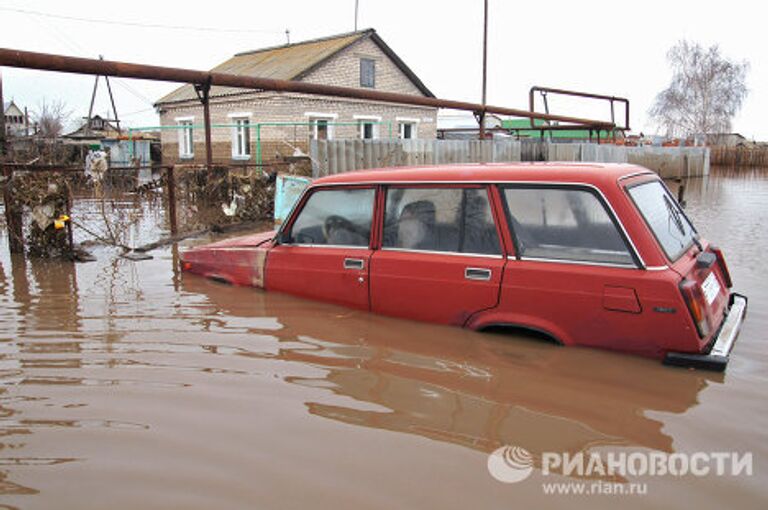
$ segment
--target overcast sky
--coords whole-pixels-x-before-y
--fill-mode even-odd
[[[685,1],[603,2],[549,0],[545,2],[490,0],[488,75],[488,104],[527,109],[528,91],[534,84],[628,97],[631,102],[631,126],[634,132],[656,132],[645,114],[657,93],[667,85],[671,76],[665,52],[680,39],[719,45],[724,55],[735,60],[748,60],[751,66],[747,83],[750,93],[732,128],[751,139],[768,140],[768,72],[765,53],[768,37],[758,3],[732,0],[728,2]],[[106,59],[207,70],[240,51],[285,43],[287,28],[292,42],[351,31],[354,27],[354,0],[311,0],[190,2],[133,0],[128,2],[0,0],[0,47],[90,57],[104,55]],[[374,28],[437,97],[480,102],[481,88],[483,0],[359,0],[358,28]],[[87,114],[94,78],[2,67],[5,98],[34,110],[44,100],[63,100],[78,118]],[[113,86],[120,119],[134,127],[158,124],[151,104],[178,85],[168,83],[114,79]],[[607,119],[610,111],[602,105],[549,102],[552,112]],[[109,101],[102,81],[94,110],[103,115],[109,109]]]

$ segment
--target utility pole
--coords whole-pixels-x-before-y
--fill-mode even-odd
[[[481,103],[483,108],[479,115],[479,139],[482,140],[485,138],[485,116],[487,81],[487,43],[488,21],[488,0],[484,0],[484,16],[483,39],[483,57],[482,80],[482,94]]]
[[[90,135],[91,127],[91,121],[93,117],[93,111],[100,75],[96,75],[95,81],[88,113],[87,122],[85,128],[85,133]],[[104,75],[105,80],[113,112],[115,118],[113,119],[116,124],[117,129],[119,134],[121,132],[119,119],[115,104],[114,98],[108,76]],[[99,55],[99,60],[104,60],[103,55]]]

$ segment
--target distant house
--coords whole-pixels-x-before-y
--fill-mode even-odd
[[[706,146],[733,147],[752,145],[745,137],[738,133],[709,133],[705,135]]]
[[[84,118],[84,122],[78,129],[62,136],[64,143],[84,146],[87,148],[105,150],[109,155],[110,167],[126,167],[135,165],[137,162],[144,165],[153,163],[151,153],[153,143],[157,143],[157,137],[155,133],[141,133],[129,134],[119,129],[115,121],[95,115],[89,119]]]
[[[258,91],[236,88],[213,86],[210,92],[213,155],[215,161],[265,161],[307,150],[311,139],[435,138],[437,109],[364,100],[340,98],[283,92]],[[217,72],[367,89],[431,97],[435,97],[414,73],[372,29],[237,54],[211,71]],[[184,85],[155,103],[161,118],[164,163],[186,162],[203,162],[205,158],[202,106],[192,85]]]
[[[81,126],[74,131],[63,135],[64,139],[76,141],[98,143],[101,139],[116,138],[120,133],[119,128],[108,119],[105,119],[98,115],[95,115],[89,119],[85,117]]]
[[[27,135],[29,123],[27,117],[20,107],[18,107],[14,101],[3,103],[3,109],[5,120],[5,126],[6,134],[10,136],[23,136]]]

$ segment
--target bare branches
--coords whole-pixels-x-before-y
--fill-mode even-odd
[[[749,69],[749,63],[745,61],[735,62],[723,57],[717,44],[706,49],[699,44],[683,40],[668,51],[667,58],[673,71],[672,79],[668,87],[658,94],[653,105],[649,110],[649,114],[669,136],[685,136],[697,134],[730,132],[731,128],[731,121],[742,105],[748,93],[746,85],[746,76]]]
[[[38,131],[42,138],[49,139],[55,139],[59,137],[63,134],[64,127],[72,113],[63,101],[57,100],[50,102],[43,100],[38,106],[37,110],[33,115],[38,127]]]

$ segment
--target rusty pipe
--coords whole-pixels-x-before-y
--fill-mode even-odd
[[[0,66],[94,75],[197,84],[206,84],[267,91],[289,92],[376,101],[428,107],[492,113],[525,118],[534,118],[552,121],[568,122],[597,128],[610,129],[614,127],[610,122],[557,115],[549,115],[517,109],[494,106],[485,106],[474,103],[364,89],[340,87],[298,81],[280,80],[266,78],[138,64],[32,52],[4,48],[0,48]]]

